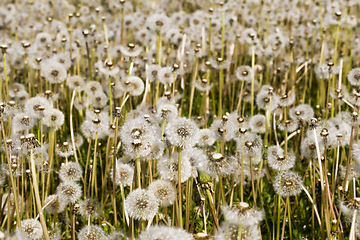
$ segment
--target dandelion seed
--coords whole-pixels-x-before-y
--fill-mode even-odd
[[[99,91],[94,94],[92,102],[93,106],[93,107],[97,108],[101,108],[105,107],[106,103],[107,105],[108,99],[108,98],[104,92],[100,91]]]
[[[207,79],[202,79],[199,81],[195,81],[194,84],[197,90],[198,89],[200,91],[206,92],[204,91],[210,91],[213,85],[212,83],[211,85]]]
[[[138,96],[142,94],[144,90],[144,83],[142,79],[138,77],[134,76],[129,76],[124,79],[125,80],[120,81],[120,85],[121,89],[125,92],[129,92],[132,96]]]
[[[178,118],[168,123],[168,124],[165,128],[165,133],[166,137],[172,145],[184,148],[189,148],[193,147],[196,143],[197,138],[196,137],[198,130],[197,126],[196,125],[192,120],[184,118]]]
[[[45,113],[43,120],[43,123],[44,125],[54,129],[55,131],[57,130],[63,125],[64,121],[64,115],[61,110],[56,109],[52,109],[46,112]]]
[[[280,171],[287,170],[291,168],[292,168],[295,163],[296,158],[294,154],[289,152],[286,156],[284,152],[284,151],[281,147],[274,145],[276,146],[270,146],[268,149],[268,156],[267,158],[269,166],[275,170]]]
[[[57,54],[51,59],[54,59],[55,60],[64,66],[66,70],[70,68],[72,63],[70,57],[70,53],[68,52],[61,52]]]
[[[197,134],[197,145],[201,147],[212,146],[216,140],[216,136],[214,132],[212,130],[208,129],[200,129]]]
[[[212,66],[216,69],[225,69],[231,64],[230,60],[226,60],[222,58],[219,58],[215,59],[211,59],[210,61]]]
[[[74,90],[78,92],[80,92],[84,90],[85,88],[85,81],[83,77],[76,75],[75,75],[67,78],[67,84],[69,88],[69,89]]]
[[[298,122],[293,120],[287,120],[282,123],[278,123],[278,126],[281,131],[291,132],[295,131],[298,127]]]
[[[18,92],[25,91],[25,88],[23,84],[17,83],[13,83],[13,85],[12,83],[10,87],[9,85],[9,96],[13,98],[17,96]]]
[[[79,212],[81,216],[86,217],[97,218],[100,214],[99,204],[97,200],[89,198],[87,198],[85,199],[79,203]]]
[[[218,176],[227,176],[231,174],[232,174],[236,167],[236,162],[235,158],[231,156],[227,157],[220,153],[212,153],[209,157],[205,159],[206,158],[197,159],[197,168],[202,171],[203,171],[208,174],[212,177],[215,178]]]
[[[130,217],[139,220],[143,220],[143,221],[152,219],[157,213],[159,206],[158,200],[156,198],[153,194],[146,190],[142,189],[135,189],[129,193],[125,200],[125,208],[128,213]]]
[[[303,185],[301,177],[297,173],[290,171],[286,171],[279,174],[275,177],[273,186],[275,191],[279,196],[286,197],[297,195],[301,193],[302,189],[301,185]]]
[[[127,47],[125,47],[121,45],[119,47],[121,51],[125,56],[130,57],[135,57],[139,55],[141,53],[142,49],[141,47],[132,43],[129,43]]]
[[[129,186],[132,184],[134,175],[134,168],[131,166],[127,164],[123,164],[120,160],[117,160],[116,167],[115,184],[119,186]],[[113,176],[114,172],[113,167],[110,172],[110,180],[113,181]]]
[[[295,100],[295,94],[296,93],[292,92],[289,95],[285,95],[287,94],[281,96],[279,100],[279,105],[282,106],[289,106],[293,104]]]
[[[59,184],[56,190],[56,195],[58,195],[61,200],[64,201],[68,203],[74,203],[78,200],[80,199],[82,192],[81,186],[77,183],[72,181],[67,181]]]
[[[355,163],[351,163],[347,166],[344,166],[340,165],[339,168],[339,174],[343,180],[346,176],[346,180],[350,181],[354,179],[356,179],[360,177],[360,164],[356,162]],[[346,170],[347,172],[347,176],[346,175]]]
[[[31,129],[35,124],[35,120],[34,119],[29,117],[26,113],[19,113],[15,115],[12,121],[13,125],[13,130],[18,131],[22,131]]]
[[[237,145],[237,149],[242,156],[243,154],[244,160],[249,160],[251,157],[252,163],[253,164],[257,164],[261,161],[262,157],[261,153],[263,145],[262,140],[258,135],[251,133],[247,133],[240,138],[236,139]]]
[[[226,222],[223,222],[221,226],[217,232],[216,231],[215,239],[220,240],[238,239],[247,240],[260,240],[261,238],[261,233],[259,229],[255,224],[255,226],[251,226],[243,227],[241,230],[241,237],[240,235],[238,229],[239,231],[239,225]]]
[[[163,67],[158,71],[158,75],[159,81],[163,84],[172,84],[176,79],[177,75],[174,71],[172,67]]]
[[[241,66],[236,69],[236,78],[241,81],[245,81],[248,82],[252,80],[254,74],[252,68],[249,66]]]
[[[254,116],[250,118],[249,123],[250,129],[255,133],[265,133],[266,127],[266,117],[263,115],[257,114],[259,115],[254,115]]]
[[[95,93],[99,91],[102,91],[102,87],[100,83],[95,81],[89,81],[91,82],[87,82],[85,86],[85,93],[90,97],[94,97]]]
[[[174,184],[169,181],[165,180],[157,180],[149,184],[148,188],[149,194],[153,194],[156,198],[158,201],[160,206],[162,207],[166,207],[171,205],[175,202],[177,195],[176,190],[174,186]]]
[[[4,193],[2,196],[2,206],[0,206],[4,209],[4,213],[7,213],[9,210],[9,205],[10,207],[10,212],[14,212],[14,216],[16,216],[15,206],[15,202],[14,195],[13,193],[10,194],[10,198],[8,193]],[[18,200],[19,210],[24,209],[20,207],[23,206],[24,206],[23,200],[20,194],[17,196]],[[7,165],[6,167],[8,167]]]
[[[40,222],[34,219],[26,219],[22,221],[21,222],[22,232],[24,232],[27,239],[32,240],[42,239],[43,235],[43,230],[41,225]],[[18,228],[17,231],[19,231]]]
[[[339,113],[341,117],[342,120],[346,123],[352,127],[356,128],[359,124],[360,126],[360,118],[358,112],[354,111],[355,112],[343,112]]]
[[[46,63],[42,63],[41,68],[43,72],[45,79],[52,84],[61,83],[66,79],[67,73],[66,69],[63,64],[56,62],[58,61],[51,60],[49,61],[44,62]]]
[[[160,175],[163,179],[169,180],[174,182],[178,182],[178,171],[179,167],[178,160],[178,153],[173,153],[170,158],[168,154],[162,157],[157,163],[157,168]],[[182,156],[181,161],[181,182],[184,182],[191,177],[192,171],[191,163],[190,163],[189,159],[184,159]]]
[[[24,111],[28,116],[33,118],[38,119],[44,116],[46,114],[45,113],[49,112],[52,107],[48,100],[45,98],[38,96],[37,96],[27,100],[25,104]]]
[[[161,66],[153,64],[153,65],[148,66],[146,70],[146,75],[147,79],[151,82],[159,79],[158,75],[160,70],[161,70]]]
[[[300,121],[309,122],[310,120],[314,115],[314,111],[311,106],[310,106],[306,104],[301,104],[294,108],[291,108],[289,112],[289,115],[291,119]]]
[[[77,236],[79,240],[106,240],[108,239],[104,231],[101,227],[94,225],[90,225],[85,227],[80,230]]]
[[[272,88],[271,90],[263,90],[258,93],[256,97],[256,103],[260,109],[268,110],[271,112],[276,109],[276,108],[278,105],[280,100],[278,95],[272,92]]]
[[[147,18],[147,24],[151,30],[158,32],[165,32],[169,27],[170,22],[168,18],[165,14],[155,14]]]
[[[339,207],[340,209],[344,214],[345,215],[350,217],[351,216],[354,214],[355,210],[358,211],[360,210],[360,198],[353,198],[355,199],[350,199],[347,203],[343,201],[339,201]]]
[[[54,194],[55,195],[50,195],[47,197],[46,198],[44,203],[46,207],[45,210],[51,213],[52,214],[59,213],[63,212],[66,206],[66,202],[62,201],[62,199],[60,199],[58,195]]]
[[[157,113],[158,116],[162,119],[164,119],[169,122],[171,121],[175,121],[175,120],[178,116],[178,112],[177,107],[171,104],[158,104]]]
[[[318,158],[317,157],[317,151],[315,142],[312,138],[308,137],[306,137],[301,143],[300,148],[301,152],[305,158],[310,159]],[[319,150],[321,155],[324,151],[324,147],[323,145],[319,145]]]
[[[96,65],[99,69],[99,71],[103,74],[107,76],[114,76],[119,73],[120,69],[118,68],[120,67],[114,66],[112,62],[108,61],[103,62],[99,60],[96,64]]]
[[[171,227],[165,226],[153,226],[148,229],[149,230],[143,231],[141,232],[138,238],[138,240],[154,240],[163,239],[182,240],[193,240],[193,239],[192,235],[188,233],[184,230],[180,228]]]
[[[90,103],[90,101],[88,97],[84,96],[80,98],[78,97],[76,97],[74,101],[74,105],[77,110],[82,110],[88,107]]]
[[[264,212],[256,210],[250,207],[248,203],[244,202],[241,202],[237,204],[232,208],[231,209],[227,206],[223,206],[222,209],[225,219],[230,223],[239,225],[240,224],[246,227],[247,226],[251,227],[252,226],[257,225],[263,220],[264,216]]]
[[[69,163],[62,164],[59,171],[59,178],[63,181],[78,181],[81,179],[83,172],[82,168],[78,163],[74,162],[67,162]]]

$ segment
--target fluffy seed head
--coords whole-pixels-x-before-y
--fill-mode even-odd
[[[55,130],[59,129],[62,125],[64,123],[64,119],[65,119],[64,115],[61,110],[55,109],[51,109],[50,111],[46,111],[43,119],[43,123],[44,125],[54,129]]]
[[[28,239],[34,240],[41,239],[43,236],[43,232],[42,227],[39,221],[34,219],[27,219],[22,221],[21,220],[21,224],[22,230],[27,238]]]
[[[60,169],[59,172],[59,178],[63,181],[79,181],[82,176],[83,172],[82,168],[79,163],[73,162],[67,162],[69,163],[62,164]]]
[[[169,181],[160,179],[153,182],[149,185],[148,189],[149,193],[153,194],[157,199],[161,207],[166,207],[172,205],[176,199],[177,195],[176,190],[173,184]]]
[[[89,198],[87,198],[85,199],[79,203],[79,212],[83,217],[87,217],[96,218],[99,216],[99,204],[97,200]]]
[[[138,240],[158,240],[163,239],[182,240],[192,240],[194,239],[191,234],[188,233],[184,230],[179,228],[164,226],[153,226],[148,229],[148,230],[141,232],[138,238]]]
[[[134,168],[131,166],[127,164],[123,164],[119,159],[116,164],[116,169],[115,184],[117,185],[128,186],[132,184],[133,180],[134,172]],[[112,168],[110,174],[110,178],[112,182],[113,180],[114,168]]]
[[[302,180],[300,175],[294,172],[290,171],[286,171],[277,175],[274,180],[274,189],[277,194],[284,197],[292,196],[300,194],[302,190]]]
[[[101,227],[95,225],[91,225],[85,227],[80,230],[78,235],[77,235],[79,240],[106,240],[108,239],[104,231]]]
[[[158,201],[154,195],[148,191],[143,189],[135,189],[129,193],[125,200],[125,208],[129,215],[131,217],[135,219],[142,220],[149,220],[153,218],[156,214],[158,210],[159,205]]]
[[[196,143],[197,138],[196,137],[198,131],[198,127],[196,125],[192,120],[184,118],[178,118],[168,123],[168,124],[165,129],[165,133],[166,137],[173,146],[181,147],[184,148],[188,148],[193,147]]]
[[[47,211],[51,213],[52,214],[63,212],[66,206],[66,202],[62,201],[58,196],[59,195],[53,194],[55,195],[49,195],[45,200],[45,205],[47,205],[48,206],[44,209]]]
[[[62,201],[64,201],[68,203],[75,203],[81,197],[82,193],[82,191],[81,187],[78,183],[71,181],[67,181],[59,184],[56,190],[56,193]]]
[[[67,73],[66,69],[63,64],[60,63],[54,60],[51,60],[44,62],[41,66],[45,79],[49,82],[54,84],[59,83],[61,83],[66,79]]]

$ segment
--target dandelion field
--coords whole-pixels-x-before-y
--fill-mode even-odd
[[[1,239],[66,239],[93,240],[114,239],[165,240],[212,239],[216,240],[299,239],[357,239],[360,235],[360,199],[359,195],[360,159],[359,115],[360,97],[360,2],[356,0],[243,0],[197,0],[187,1],[153,0],[146,1],[130,0],[79,1],[75,0],[3,0],[0,5],[0,232]]]

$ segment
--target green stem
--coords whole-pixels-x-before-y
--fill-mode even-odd
[[[178,157],[178,222],[179,226],[181,229],[183,225],[182,218],[182,195],[181,178],[181,150],[179,150]]]
[[[33,151],[31,148],[30,154],[31,172],[32,172],[33,186],[35,194],[35,198],[37,207],[39,212],[41,226],[42,226],[43,233],[46,240],[50,240],[49,234],[47,229],[46,222],[44,217],[43,212],[41,205],[41,203],[38,186],[37,183],[38,183],[37,179],[35,166],[34,155]]]
[[[96,158],[97,152],[98,137],[98,133],[96,131],[95,138],[94,151],[93,162],[93,166],[92,183],[91,196],[94,197],[94,187],[95,189],[95,193],[97,198],[97,187],[96,183],[97,183],[96,179],[97,173],[97,156]]]

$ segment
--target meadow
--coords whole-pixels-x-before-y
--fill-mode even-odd
[[[131,0],[1,0],[0,9],[0,239],[27,240],[106,240],[130,239],[147,240],[244,240],[357,239],[360,235],[360,142],[359,138],[360,112],[360,4],[359,0]]]

